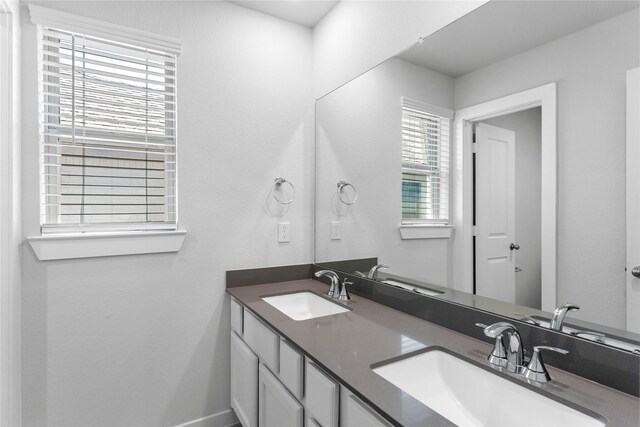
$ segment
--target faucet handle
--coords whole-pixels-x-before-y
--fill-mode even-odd
[[[353,285],[354,283],[350,281],[348,281],[346,277],[343,280],[340,292],[338,297],[337,298],[342,301],[347,301],[351,299],[347,289],[347,285]]]
[[[606,336],[605,334],[589,331],[585,331],[580,330],[576,331],[570,331],[569,333],[574,336],[592,336],[596,342],[603,343],[605,342]]]
[[[565,355],[569,353],[568,351],[560,348],[547,346],[534,346],[532,356],[530,361],[526,368],[522,372],[525,378],[536,382],[543,383],[549,382],[551,378],[544,364],[541,353],[542,350],[549,351],[554,351]]]
[[[541,322],[538,321],[534,318],[528,315],[523,314],[519,313],[514,313],[515,316],[518,316],[522,318],[520,320],[529,322],[537,326],[541,326]]]
[[[508,362],[507,353],[504,343],[504,339],[502,334],[499,334],[495,339],[494,347],[492,351],[487,358],[487,359],[492,365],[502,367],[507,367]],[[476,323],[475,325],[482,328],[486,330],[489,327],[485,324],[481,323]]]

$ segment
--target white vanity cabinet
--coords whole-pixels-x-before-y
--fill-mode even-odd
[[[383,419],[317,365],[309,360],[292,345],[266,325],[252,313],[232,298],[231,303],[231,359],[230,384],[231,405],[243,427],[388,427]]]

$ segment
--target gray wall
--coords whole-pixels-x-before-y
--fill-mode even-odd
[[[188,233],[180,253],[39,262],[26,243],[22,251],[23,414],[25,426],[173,425],[229,410],[229,343],[228,299],[225,293],[225,271],[231,269],[312,262],[313,100],[311,90],[311,30],[226,2],[43,2],[45,6],[182,39],[184,49],[178,61],[178,93],[179,223]],[[22,187],[24,237],[39,234],[38,201],[38,131],[36,30],[24,8],[23,23],[23,132]],[[297,188],[297,198],[287,211],[277,218],[269,193],[275,176],[286,176]],[[291,244],[277,244],[277,224],[280,219],[291,222]]]
[[[558,302],[576,302],[582,309],[572,316],[618,328],[625,328],[625,82],[626,70],[640,66],[640,39],[638,35],[639,9],[629,12],[552,42],[460,77],[455,81],[455,105],[458,109],[555,81],[558,85],[558,259]]]
[[[515,304],[541,309],[541,212],[540,208],[541,198],[541,107],[510,114],[483,121],[488,124],[510,130],[515,132],[515,241],[520,245],[520,249],[515,253],[516,266],[523,270],[515,274]]]
[[[400,238],[399,226],[402,220],[401,211],[401,97],[407,97],[433,105],[451,109],[453,104],[453,82],[452,78],[394,58],[386,62],[321,99],[317,103],[317,151],[316,254],[317,261],[378,257],[378,261],[391,266],[388,271],[446,287],[448,280],[448,239],[432,239],[404,240]],[[340,180],[351,182],[358,189],[358,202],[350,207],[337,202],[336,183]],[[342,222],[343,236],[342,240],[330,240],[330,221]]]

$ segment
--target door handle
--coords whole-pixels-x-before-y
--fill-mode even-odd
[[[511,251],[515,250],[519,250],[520,248],[521,247],[517,244],[511,243],[510,245],[510,249]],[[640,270],[639,268],[639,273],[637,274],[640,274]]]
[[[640,266],[637,266],[632,269],[632,275],[638,278],[640,278]]]

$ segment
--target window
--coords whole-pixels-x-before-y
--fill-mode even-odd
[[[39,25],[40,77],[41,207],[42,233],[93,231],[174,230],[177,226],[176,159],[176,53],[122,41],[122,36],[115,40]]]
[[[402,224],[421,223],[447,224],[449,220],[449,137],[452,112],[441,108],[435,107],[402,97]]]

